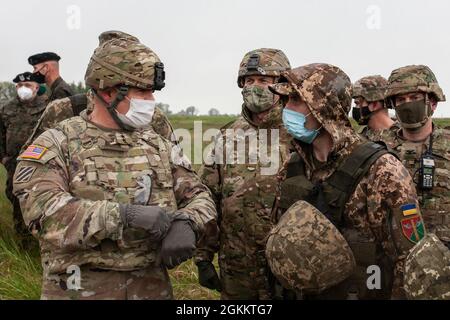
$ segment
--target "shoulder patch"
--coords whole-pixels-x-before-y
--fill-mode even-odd
[[[32,159],[37,160],[41,159],[43,155],[47,152],[48,149],[45,147],[40,146],[36,145],[30,145],[18,158],[22,160],[23,159]]]
[[[21,183],[28,182],[31,178],[36,169],[36,167],[28,166],[24,166],[19,169],[15,176],[15,182],[17,183]]]
[[[418,212],[417,208],[415,204],[406,204],[402,206],[401,205],[401,209],[403,216],[409,216],[417,214]]]
[[[425,230],[423,221],[420,215],[419,215],[408,218],[402,219],[401,222],[402,233],[410,242],[415,243],[419,242],[425,235]]]

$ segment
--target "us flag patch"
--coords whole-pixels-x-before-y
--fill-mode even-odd
[[[48,149],[47,148],[35,145],[30,145],[19,157],[19,159],[34,159],[39,160],[44,154]]]
[[[28,182],[31,178],[33,174],[36,169],[35,167],[26,166],[20,168],[16,175],[15,182],[19,183]]]

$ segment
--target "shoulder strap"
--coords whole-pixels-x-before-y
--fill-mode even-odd
[[[343,162],[324,184],[328,187],[332,188],[331,193],[334,193],[334,197],[337,201],[334,205],[338,211],[333,213],[334,220],[340,224],[345,205],[361,180],[366,174],[374,163],[383,155],[388,153],[398,157],[393,151],[389,150],[385,144],[372,142],[364,142],[355,149],[348,158],[343,161]]]

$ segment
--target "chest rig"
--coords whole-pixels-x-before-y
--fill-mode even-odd
[[[306,299],[368,299],[385,298],[390,289],[392,281],[390,275],[392,266],[386,257],[381,256],[381,247],[373,242],[346,223],[344,215],[345,206],[356,187],[378,158],[388,153],[393,154],[385,145],[372,142],[365,142],[356,147],[354,151],[345,159],[341,163],[331,176],[324,181],[314,184],[308,180],[305,174],[305,164],[297,153],[293,154],[288,164],[286,179],[281,184],[281,195],[279,203],[279,207],[284,211],[294,204],[297,200],[305,200],[321,211],[338,229],[345,237],[354,254],[357,265],[355,272],[350,278],[318,295]],[[367,276],[366,270],[369,265],[377,265],[388,271],[382,276],[383,290],[368,291],[366,284]]]

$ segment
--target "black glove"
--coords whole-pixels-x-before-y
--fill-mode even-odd
[[[197,263],[199,279],[199,282],[201,286],[214,290],[221,291],[221,284],[218,275],[214,266],[211,262],[207,261],[201,261]]]
[[[162,263],[169,269],[173,268],[192,257],[196,247],[196,237],[189,221],[185,220],[177,220],[172,223],[167,235],[162,241],[161,254]]]
[[[120,215],[125,227],[138,228],[146,230],[151,236],[151,240],[156,241],[160,241],[167,233],[171,224],[171,219],[165,210],[158,206],[148,206],[125,204],[127,205],[120,204]]]

